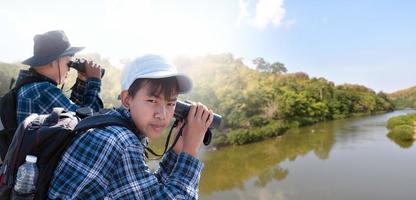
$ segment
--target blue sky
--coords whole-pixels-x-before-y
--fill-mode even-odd
[[[73,45],[86,46],[85,52],[96,52],[111,59],[118,66],[119,60],[133,57],[147,52],[160,53],[173,57],[180,55],[194,56],[209,53],[229,52],[249,63],[256,57],[264,57],[266,61],[273,62],[278,61],[284,63],[290,72],[303,71],[312,76],[324,77],[338,84],[347,83],[362,84],[375,90],[390,92],[416,85],[415,71],[416,49],[416,1],[406,0],[397,1],[387,0],[226,0],[172,0],[168,1],[136,0],[97,0],[83,1],[79,0],[69,1],[47,0],[28,1],[18,0],[0,0],[0,61],[11,62],[19,61],[31,56],[33,45],[32,39],[35,34],[54,29],[61,29],[65,31]]]

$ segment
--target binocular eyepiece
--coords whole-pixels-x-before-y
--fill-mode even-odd
[[[189,103],[180,101],[181,100],[177,100],[175,109],[174,116],[177,119],[185,119],[187,116],[189,112],[190,108],[191,105]],[[213,121],[210,126],[209,128],[217,128],[220,126],[222,118],[222,116],[214,113],[214,116]]]
[[[71,61],[67,64],[69,68],[70,67],[73,68],[80,72],[85,73],[86,71],[86,65],[85,60],[77,59],[73,60],[75,61]],[[105,73],[105,69],[101,68],[101,77],[103,77]]]

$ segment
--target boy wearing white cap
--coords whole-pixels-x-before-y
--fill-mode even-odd
[[[189,91],[192,86],[191,80],[186,75],[178,73],[175,67],[160,56],[154,55],[147,55],[134,60],[125,67],[122,78],[121,108],[111,111],[108,115],[115,115],[129,121],[136,127],[137,135],[125,127],[111,126],[99,129],[93,129],[79,138],[68,148],[54,173],[48,195],[49,199],[180,199],[197,199],[200,175],[204,164],[196,158],[198,150],[203,140],[205,133],[213,120],[213,112],[200,103],[192,103],[182,134],[174,148],[166,153],[160,163],[159,169],[155,173],[151,173],[145,162],[145,148],[147,144],[147,138],[158,138],[169,123],[173,117],[177,95]]]

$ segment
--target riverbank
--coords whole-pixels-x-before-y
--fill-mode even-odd
[[[379,111],[372,113],[355,113],[348,115],[339,115],[335,118],[331,120],[318,121],[311,123],[306,123],[302,124],[297,121],[288,122],[290,121],[278,120],[267,123],[257,123],[256,122],[257,126],[248,128],[226,131],[226,133],[217,133],[213,140],[210,150],[232,145],[243,145],[261,141],[271,138],[283,135],[289,130],[295,128],[306,127],[314,125],[318,123],[331,121],[343,119],[352,119],[357,117],[361,117],[378,115],[387,113],[393,111]]]

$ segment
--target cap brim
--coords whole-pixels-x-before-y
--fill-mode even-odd
[[[179,88],[179,93],[181,93],[181,94],[189,92],[192,88],[192,82],[190,78],[184,75],[177,75],[176,77],[178,82]]]
[[[58,55],[53,55],[46,57],[42,57],[42,58],[34,56],[31,57],[27,59],[22,62],[23,64],[28,65],[32,67],[41,66],[45,65],[60,57],[65,56],[72,56],[76,53],[84,49],[86,47],[69,47],[62,53]]]
[[[189,92],[192,88],[192,81],[187,75],[180,73],[175,73],[164,71],[159,71],[161,72],[146,74],[144,74],[140,76],[137,76],[136,79],[143,78],[161,78],[176,77],[178,82],[178,93],[183,94]]]

